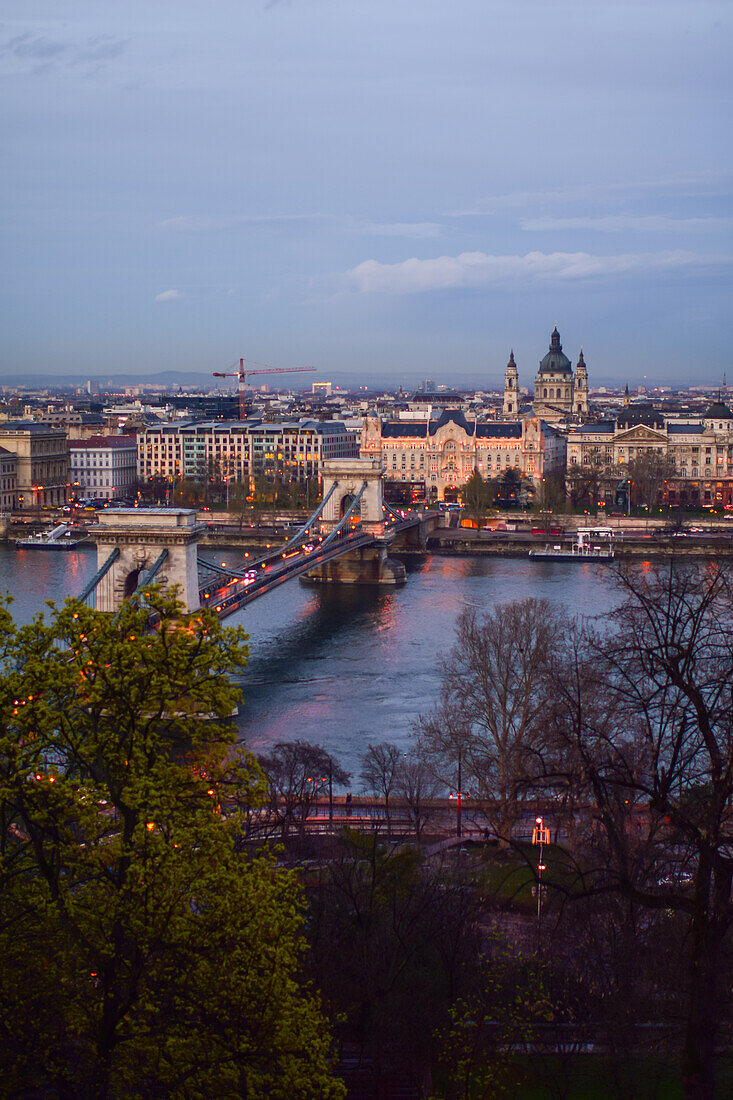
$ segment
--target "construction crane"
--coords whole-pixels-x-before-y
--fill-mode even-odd
[[[252,375],[262,375],[285,374],[301,372],[314,372],[316,367],[273,368],[262,365],[262,369],[244,369],[244,359],[240,358],[238,372],[213,372],[213,377],[233,377],[238,379],[239,411],[239,419],[243,421],[246,417],[246,409],[247,405],[246,394],[247,378]]]

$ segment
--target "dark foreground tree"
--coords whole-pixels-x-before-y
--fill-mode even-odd
[[[701,566],[625,571],[620,577],[626,600],[600,634],[580,633],[556,669],[554,726],[565,762],[565,778],[574,784],[591,817],[591,828],[578,857],[581,876],[576,887],[589,894],[619,891],[641,906],[677,916],[686,925],[687,937],[678,953],[679,980],[686,1006],[686,1030],[682,1063],[686,1094],[692,1100],[713,1100],[714,1062],[721,1021],[730,1014],[731,928],[733,921],[733,612],[729,574],[711,563]]]
[[[244,634],[222,628],[210,613],[183,614],[179,605],[156,591],[136,595],[111,617],[70,601],[51,620],[17,629],[5,609],[0,610],[0,1056],[5,1095],[76,1098],[141,1097],[340,1097],[343,1087],[330,1076],[328,1033],[315,998],[298,984],[302,945],[300,895],[291,877],[266,857],[252,860],[236,853],[238,799],[251,803],[264,795],[262,775],[250,756],[235,752],[228,718],[238,698],[226,675],[245,661]],[[159,625],[150,630],[151,611]]]

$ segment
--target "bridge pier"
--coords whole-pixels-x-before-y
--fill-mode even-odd
[[[316,567],[302,575],[301,579],[304,584],[397,585],[406,583],[406,570],[402,563],[389,557],[387,553],[388,545],[386,541],[357,549]]]
[[[178,585],[178,597],[189,612],[200,607],[197,562],[197,540],[203,526],[196,523],[196,510],[168,508],[119,508],[101,510],[93,536],[97,546],[97,561],[100,568],[108,561],[113,550],[119,550],[117,558],[99,581],[96,588],[96,609],[110,613],[118,610],[125,598],[131,596],[158,561],[165,562],[154,578],[166,592],[174,585]]]

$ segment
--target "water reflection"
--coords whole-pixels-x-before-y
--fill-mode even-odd
[[[397,589],[304,586],[295,580],[282,585],[226,620],[228,625],[242,625],[250,635],[250,661],[236,677],[246,697],[238,721],[241,737],[256,750],[280,740],[300,738],[321,743],[353,771],[358,769],[359,757],[369,742],[391,740],[407,749],[413,720],[432,705],[438,691],[438,658],[452,646],[456,618],[466,605],[486,612],[497,604],[529,596],[544,596],[571,613],[600,614],[619,601],[612,573],[602,565],[502,559],[421,557],[405,559],[408,583]],[[28,622],[48,598],[60,603],[68,595],[77,595],[96,570],[96,553],[92,546],[64,553],[46,553],[0,548],[0,591],[10,591],[15,598],[12,609],[18,622]],[[208,560],[241,566],[242,552],[217,550],[204,555]]]

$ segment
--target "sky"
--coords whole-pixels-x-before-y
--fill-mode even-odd
[[[555,322],[573,363],[582,345],[591,384],[718,384],[730,367],[733,243],[732,48],[733,4],[690,0],[213,0],[4,0],[0,30],[3,280],[0,376],[21,378],[37,373],[112,378],[114,374],[227,370],[239,357],[272,367],[315,366],[318,372],[290,383],[407,384],[426,377],[447,385],[501,385],[510,348],[514,348],[521,384],[530,387]]]

